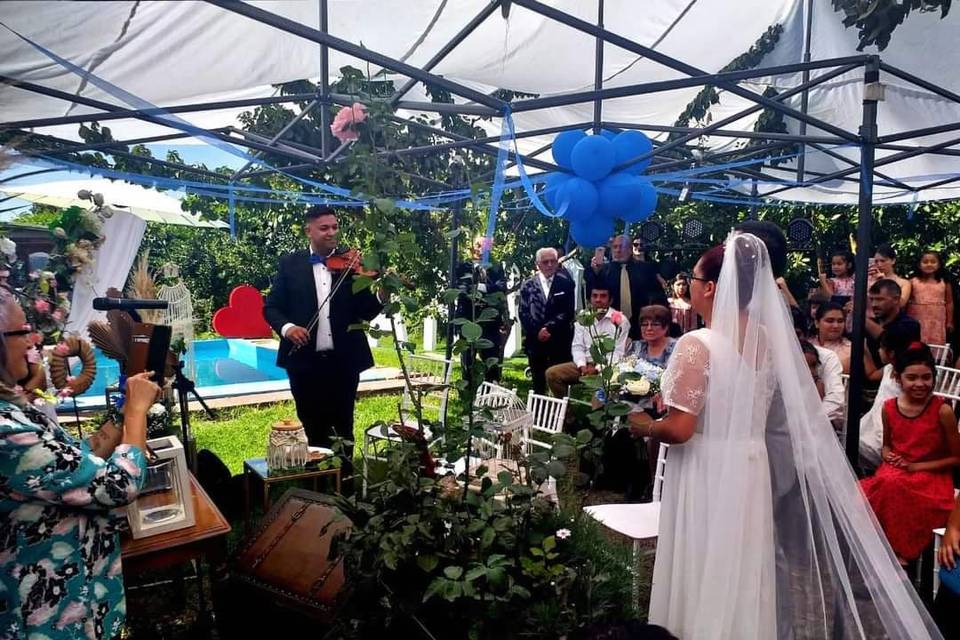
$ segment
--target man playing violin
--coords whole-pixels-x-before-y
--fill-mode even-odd
[[[356,260],[345,259],[347,251],[338,248],[338,212],[329,206],[312,206],[306,211],[304,230],[310,242],[310,248],[282,256],[264,307],[264,318],[281,337],[277,365],[286,369],[297,411],[311,445],[329,447],[333,435],[352,441],[354,408],[360,372],[373,366],[374,362],[364,331],[348,329],[352,324],[373,320],[382,309],[382,304],[368,288],[354,293],[352,285]],[[345,453],[343,473],[346,478],[352,475],[352,444]]]

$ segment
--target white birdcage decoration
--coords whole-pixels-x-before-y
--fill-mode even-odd
[[[160,286],[157,291],[157,298],[168,302],[168,306],[163,312],[162,323],[171,326],[173,342],[182,339],[185,349],[184,358],[185,368],[184,374],[194,380],[196,374],[194,350],[194,324],[192,295],[180,277],[178,267],[171,263],[165,263],[162,268],[166,281],[174,283]]]

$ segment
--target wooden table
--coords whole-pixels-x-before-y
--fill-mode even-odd
[[[194,503],[195,524],[190,527],[133,540],[127,532],[121,542],[121,556],[124,575],[131,576],[145,571],[161,569],[197,559],[199,611],[204,624],[208,623],[206,601],[203,589],[202,559],[206,558],[208,565],[222,561],[226,554],[226,536],[231,530],[231,526],[193,475],[189,474],[190,486]]]
[[[266,458],[259,458],[245,459],[243,467],[244,474],[245,514],[245,526],[249,527],[249,523],[251,511],[250,496],[251,490],[250,481],[251,477],[257,477],[264,485],[263,491],[262,510],[264,515],[269,511],[270,499],[269,493],[271,484],[293,480],[313,479],[314,491],[317,491],[317,483],[320,477],[331,476],[334,480],[337,494],[341,492],[341,471],[339,467],[303,470],[286,473],[270,473],[266,460]]]

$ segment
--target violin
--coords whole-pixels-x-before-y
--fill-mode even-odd
[[[335,253],[327,258],[326,263],[327,268],[336,272],[349,272],[355,275],[360,275],[374,278],[379,276],[379,271],[366,269],[362,265],[362,257],[358,249],[354,248],[350,248],[340,253]]]

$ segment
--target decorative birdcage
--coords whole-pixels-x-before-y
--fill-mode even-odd
[[[195,379],[196,372],[194,350],[194,324],[192,295],[180,276],[178,267],[171,263],[165,263],[161,269],[166,282],[173,284],[164,284],[157,289],[157,298],[168,302],[168,306],[163,312],[162,323],[171,326],[173,343],[183,340],[184,351],[185,374],[191,379]]]

